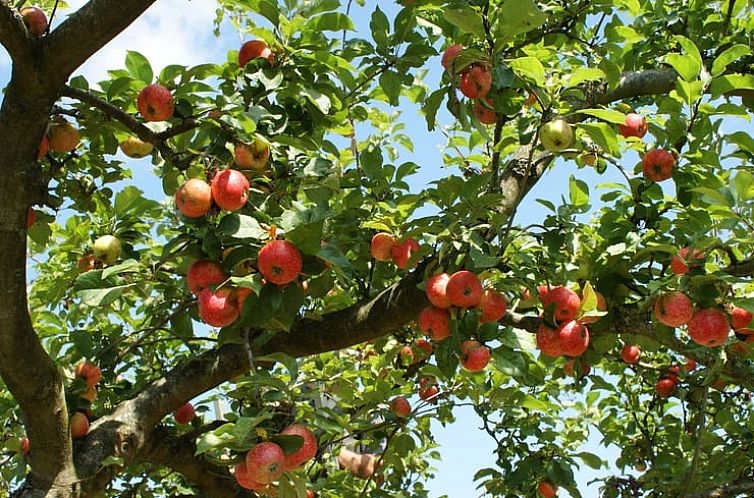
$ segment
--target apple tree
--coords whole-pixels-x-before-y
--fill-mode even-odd
[[[751,2],[612,0],[403,0],[400,4],[365,6],[363,1],[218,0],[217,25],[230,19],[246,41],[224,59],[193,66],[156,67],[135,51],[102,82],[87,81],[76,69],[141,15],[156,0],[91,0],[74,12],[57,0],[0,4],[0,39],[13,65],[0,110],[0,198],[0,255],[0,395],[2,496],[66,498],[104,496],[305,496],[429,496],[425,486],[441,453],[431,434],[431,421],[452,424],[456,407],[470,404],[495,446],[496,465],[475,475],[484,496],[583,496],[575,481],[584,465],[602,473],[601,496],[735,497],[754,493],[753,348],[754,141],[746,129],[754,110]],[[416,142],[435,129],[446,135],[441,164],[408,160]],[[591,433],[601,445],[619,448],[618,460],[609,461],[587,441]],[[566,181],[538,189],[561,168],[578,165]],[[368,28],[356,29],[355,9],[370,9]],[[427,130],[405,127],[408,113],[420,115]],[[525,212],[537,203],[547,211],[533,220]]]

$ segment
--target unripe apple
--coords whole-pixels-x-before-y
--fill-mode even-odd
[[[671,178],[676,162],[675,157],[669,152],[663,149],[652,149],[646,153],[642,159],[642,168],[644,176],[648,179],[657,182],[663,181]]]
[[[475,65],[464,70],[459,84],[459,88],[464,95],[469,98],[474,99],[482,98],[486,97],[490,89],[492,81],[492,74],[486,67]]]
[[[443,272],[432,276],[427,280],[425,292],[431,304],[438,308],[448,308],[452,305],[447,295],[447,284],[450,278],[448,274]]]
[[[20,13],[29,31],[34,37],[40,37],[44,35],[48,26],[48,20],[45,14],[41,9],[31,6],[21,8]]]
[[[389,408],[392,413],[398,417],[403,418],[407,417],[411,413],[411,408],[410,404],[407,399],[403,396],[398,396],[389,401]]]
[[[481,283],[476,275],[470,271],[460,270],[451,275],[446,285],[446,293],[449,300],[452,305],[463,308],[468,308],[475,307],[480,304],[483,291]]]
[[[420,247],[417,241],[410,237],[397,244],[392,248],[392,258],[397,267],[401,269],[406,269],[411,258],[414,253],[419,251]],[[411,267],[415,267],[418,263],[416,260]]]
[[[630,364],[634,364],[638,362],[641,352],[637,345],[625,345],[621,352],[621,357],[624,362]]]
[[[228,275],[224,271],[219,263],[209,260],[200,260],[193,263],[189,268],[187,272],[187,285],[189,289],[194,295],[198,296],[201,291],[212,285],[218,285],[224,282],[228,279]]]
[[[433,340],[440,341],[450,336],[450,316],[447,310],[428,305],[420,314],[418,320],[418,324],[421,331]]]
[[[72,151],[78,146],[80,139],[79,131],[70,123],[64,120],[61,120],[50,126],[48,134],[49,145],[49,149],[56,152],[68,152]]]
[[[299,436],[303,438],[302,446],[297,450],[285,456],[285,470],[291,470],[296,469],[316,456],[317,450],[317,441],[311,430],[301,424],[292,424],[281,431],[281,435],[292,435]]]
[[[263,484],[266,484],[276,480],[282,475],[285,469],[285,454],[280,446],[272,442],[262,442],[251,448],[247,454],[245,460],[248,477],[253,481]]]
[[[726,314],[721,310],[713,308],[699,310],[694,312],[687,325],[689,336],[694,342],[703,346],[712,347],[720,346],[726,342],[728,338],[730,330],[730,326]]]
[[[71,432],[72,438],[77,439],[83,438],[88,433],[89,427],[89,421],[87,417],[84,413],[80,412],[76,412],[69,421],[70,430]]]
[[[251,144],[239,143],[235,145],[234,160],[236,165],[242,169],[247,169],[262,170],[266,165],[270,156],[270,150],[269,145],[259,139],[255,139]]]
[[[635,464],[635,470],[638,472],[642,472],[646,471],[647,467],[645,463],[641,461],[640,461]]]
[[[93,245],[93,253],[95,258],[108,265],[114,264],[120,257],[121,253],[121,244],[118,238],[112,235],[105,235],[98,238]]]
[[[137,107],[141,116],[148,121],[165,121],[172,117],[174,110],[174,101],[171,92],[165,87],[159,84],[150,84],[141,90],[137,98]]]
[[[229,211],[235,211],[242,208],[248,200],[250,185],[246,177],[239,171],[230,169],[226,169],[218,173],[212,180],[211,187],[212,197],[217,205],[222,209]]]
[[[200,318],[206,323],[214,327],[226,327],[233,323],[238,317],[240,313],[236,297],[230,289],[224,288],[219,289],[214,292],[210,288],[206,288],[199,293],[198,300],[198,309]]]
[[[443,54],[441,61],[441,64],[446,71],[453,73],[454,71],[454,61],[457,55],[464,49],[463,45],[458,44],[454,44],[447,48]]]
[[[257,58],[266,58],[270,65],[274,65],[275,61],[275,57],[265,41],[260,40],[254,40],[243,43],[238,53],[239,65],[242,69],[251,60]]]
[[[375,260],[384,262],[393,260],[392,252],[396,244],[396,239],[390,234],[382,232],[375,234],[372,238],[370,248],[371,255]]]
[[[135,136],[131,136],[121,143],[120,146],[121,151],[128,157],[137,159],[142,158],[152,153],[154,147],[152,143],[145,142]]]
[[[266,244],[260,251],[257,260],[257,266],[260,272],[267,281],[279,285],[284,285],[289,283],[296,279],[301,271],[303,263],[302,257],[296,246],[290,242],[283,240],[274,240]]]
[[[624,137],[633,137],[642,138],[648,130],[646,121],[642,116],[636,113],[628,113],[625,118],[624,124],[619,125],[619,132]]]
[[[194,406],[190,403],[186,403],[173,412],[173,416],[177,423],[183,425],[187,424],[191,422],[195,416],[195,410]]]
[[[194,218],[203,216],[208,212],[211,207],[212,201],[212,193],[210,185],[201,179],[191,178],[182,184],[176,192],[175,197],[176,205],[180,213],[187,217]]]
[[[654,307],[654,313],[658,321],[670,327],[679,327],[686,324],[691,318],[693,314],[693,305],[690,299],[683,293],[679,291],[673,292],[661,295],[656,301]]]
[[[559,152],[567,148],[572,144],[574,136],[572,127],[564,118],[557,118],[539,127],[539,138],[545,149],[551,152]]]

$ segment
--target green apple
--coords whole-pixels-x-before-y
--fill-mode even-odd
[[[545,149],[551,152],[559,152],[569,147],[573,141],[573,130],[570,124],[564,118],[557,118],[539,127],[539,138]]]
[[[93,252],[95,257],[104,263],[109,265],[115,263],[120,258],[121,252],[121,243],[117,237],[110,235],[105,235],[98,238],[93,245]]]

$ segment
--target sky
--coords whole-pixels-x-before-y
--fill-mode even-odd
[[[146,56],[157,73],[164,66],[170,64],[194,65],[211,61],[221,62],[226,59],[228,50],[238,48],[243,38],[226,23],[222,26],[220,39],[213,34],[216,5],[213,0],[158,0],[142,17],[89,60],[76,74],[82,74],[92,83],[106,78],[108,69],[123,68],[126,50],[135,50]],[[479,422],[470,407],[456,409],[457,423],[444,428],[437,423],[433,424],[433,432],[440,445],[443,460],[435,463],[437,478],[427,484],[431,497],[467,498],[479,495],[473,482],[473,474],[482,467],[494,467],[493,441],[479,429]],[[574,162],[560,160],[541,180],[518,211],[516,222],[524,225],[541,220],[547,213],[547,209],[533,200],[539,197],[558,200],[562,194],[567,197],[567,179],[572,173],[592,185],[623,180],[615,171],[598,178],[590,169],[577,170]],[[414,154],[407,154],[402,160],[411,160],[426,166],[410,180],[417,188],[450,173],[441,167],[444,138],[439,132],[427,133],[424,119],[404,102],[402,109],[407,132],[412,135],[416,148]],[[148,196],[159,199],[162,194],[159,184],[150,173],[152,168],[147,158],[133,163],[134,182],[143,188],[153,183],[154,190],[146,189]],[[353,3],[353,17],[359,29],[368,28],[369,17],[377,2],[369,0],[363,8]],[[592,470],[584,469],[577,472],[581,491],[584,496],[597,496],[595,487],[588,489],[586,483],[597,475]],[[7,55],[0,56],[0,85],[8,79],[9,67]],[[609,460],[615,457],[615,452],[597,448],[596,441],[592,440],[588,449]],[[439,56],[427,80],[431,85],[439,80]],[[383,3],[379,6],[390,15],[397,10],[395,2]],[[84,4],[84,0],[73,0],[68,2],[74,10]],[[592,201],[596,204],[598,193],[591,192]],[[450,118],[446,113],[440,117],[447,123]],[[120,155],[122,161],[131,161]]]

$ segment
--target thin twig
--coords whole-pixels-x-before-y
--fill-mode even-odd
[[[680,498],[686,497],[692,485],[698,466],[698,459],[701,452],[701,443],[703,434],[706,427],[706,407],[708,399],[709,390],[709,386],[705,386],[703,389],[702,396],[700,403],[696,432],[696,444],[689,472],[685,479],[685,483],[682,491],[680,495]]]

